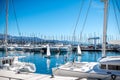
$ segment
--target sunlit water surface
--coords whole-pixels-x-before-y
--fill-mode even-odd
[[[8,52],[8,55],[11,56],[27,56],[18,60],[21,60],[19,61],[26,62],[30,62],[35,64],[37,71],[36,69],[36,73],[47,74],[51,74],[52,72],[52,68],[58,66],[59,66],[67,62],[68,61],[73,61],[74,59],[78,61],[78,60],[82,62],[97,62],[97,61],[101,56],[102,55],[101,52],[95,52],[91,51],[93,52],[89,51],[91,52],[85,51],[83,51],[82,54],[81,58],[76,55],[76,52],[67,52],[55,53],[51,53],[51,57],[50,59],[46,58],[45,57],[46,53],[42,53],[36,52],[32,53],[28,52]],[[107,56],[117,56],[119,55],[120,57],[120,52],[107,52]],[[5,53],[4,52],[0,52],[0,57],[6,56],[5,55]]]

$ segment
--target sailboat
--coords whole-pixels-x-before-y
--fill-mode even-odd
[[[81,56],[81,49],[79,45],[78,44],[77,51],[78,55]]]
[[[51,54],[50,51],[50,47],[48,43],[46,47],[47,47],[47,53],[45,57],[48,58],[50,58]]]
[[[18,61],[18,58],[20,57],[16,56],[8,56],[8,55],[7,51],[8,53],[7,49],[8,51],[7,44],[8,46],[7,39],[8,34],[7,36],[8,30],[8,0],[6,0],[6,28],[5,33],[6,31],[5,36],[5,48],[6,56],[5,57],[1,57],[0,60],[0,67],[7,70],[18,71],[18,72],[22,71],[27,72],[35,72],[36,70],[35,64],[31,63],[23,62]]]
[[[78,54],[77,59],[79,63],[81,60],[81,56],[82,54],[80,46],[78,44],[77,52],[77,56]]]
[[[101,59],[98,60],[98,62],[68,62],[65,64],[55,68],[52,68],[53,75],[69,76],[73,77],[86,78],[100,79],[100,80],[104,79],[105,80],[111,80],[109,79],[116,80],[120,80],[120,56],[106,56],[106,39],[107,23],[107,18],[108,10],[107,12],[108,6],[108,0],[102,0],[104,3],[104,19],[103,34],[103,38],[102,49],[103,47],[102,51],[102,55]]]

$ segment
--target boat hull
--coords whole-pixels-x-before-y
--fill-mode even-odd
[[[86,78],[97,79],[101,79],[110,80],[112,76],[111,75],[113,74],[106,74],[96,73],[92,72],[94,73],[90,72],[91,73],[87,72],[82,72],[72,70],[74,69],[69,70],[57,68],[52,68],[53,75],[56,76],[54,75],[61,76],[73,77]],[[114,80],[120,80],[120,76],[116,76],[116,79]]]

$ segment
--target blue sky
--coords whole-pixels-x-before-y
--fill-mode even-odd
[[[18,22],[20,30],[23,35],[29,35],[34,33],[35,34],[39,36],[40,34],[48,36],[55,35],[73,35],[73,32],[74,28],[79,12],[81,5],[82,0],[13,0],[16,12]],[[84,34],[90,35],[94,33],[101,35],[102,34],[103,26],[103,3],[98,0],[92,0],[92,2],[88,16],[83,33]],[[18,35],[18,32],[16,24],[15,17],[13,13],[13,9],[12,5],[11,0],[9,0],[9,22],[8,33],[14,35]],[[108,30],[108,34],[114,35],[118,35],[119,34],[118,31],[116,24],[115,18],[113,12],[113,7],[110,2],[111,7],[110,8],[109,19],[108,23],[109,22],[108,26],[109,26]],[[76,35],[79,35],[81,31],[86,14],[90,0],[84,0],[83,8],[80,17],[76,32]],[[5,0],[0,0],[0,33],[4,33],[5,23]],[[120,19],[120,15],[117,10],[117,14]],[[115,0],[118,2],[120,2],[120,0]],[[119,4],[120,6],[120,3],[118,3]],[[119,21],[120,23],[120,20]]]

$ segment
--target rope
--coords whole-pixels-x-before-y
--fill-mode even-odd
[[[79,13],[76,21],[75,28],[73,34],[73,38],[75,42],[75,34],[76,30],[80,17],[83,6],[84,2],[84,0],[82,0],[82,1]]]
[[[118,20],[116,12],[115,5],[114,1],[112,0],[112,2],[114,13],[117,25],[119,33],[120,35],[120,30]]]
[[[19,36],[21,36],[20,28],[19,27],[17,18],[15,9],[14,2],[15,1],[11,0],[12,2],[12,4],[14,12],[16,23],[18,31]]]
[[[0,14],[1,16],[4,9],[6,4],[5,3],[5,2],[2,3],[4,4],[0,6]]]
[[[118,10],[120,14],[120,6],[119,8],[117,0],[115,2]]]
[[[92,1],[93,0],[90,0],[89,5],[87,12],[84,23],[83,22],[83,26],[80,34],[80,39],[81,41],[82,34],[85,27],[85,26],[87,19],[89,11]]]

